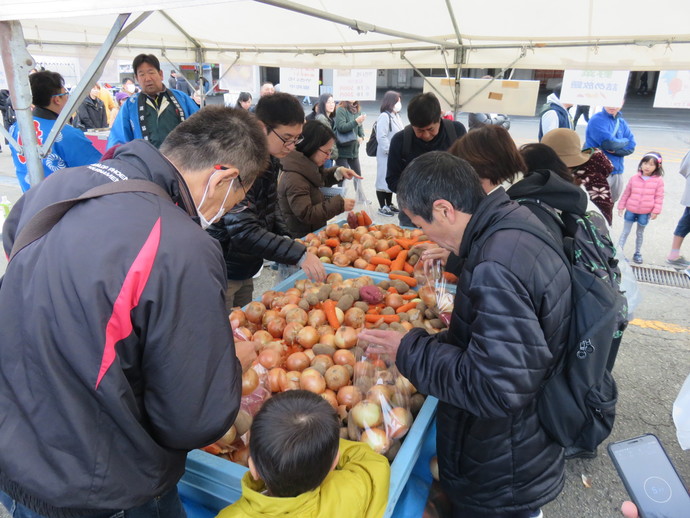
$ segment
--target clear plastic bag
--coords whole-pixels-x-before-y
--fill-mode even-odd
[[[348,212],[347,221],[350,228],[355,228],[359,226],[370,226],[373,222],[370,215],[372,214],[372,203],[367,199],[361,180],[354,180],[354,194],[355,204],[352,211]]]
[[[682,449],[686,450],[690,449],[690,374],[686,379],[678,395],[673,404],[672,414],[674,423],[676,427],[677,439]]]
[[[360,347],[354,372],[353,383],[362,399],[351,408],[348,414],[348,435],[351,440],[356,440],[369,444],[374,451],[385,455],[392,461],[400,446],[401,441],[412,425],[413,419],[411,408],[411,399],[416,392],[415,388],[397,369],[393,360],[387,355],[379,353],[372,353],[365,351],[368,344],[359,342]]]
[[[449,326],[450,320],[454,305],[454,297],[448,289],[448,282],[444,275],[444,268],[441,260],[435,260],[422,266],[424,274],[423,281],[423,285],[418,292],[419,296],[428,309],[431,309],[442,321],[447,326]]]
[[[633,270],[620,249],[616,249],[616,254],[615,258],[618,260],[618,264],[621,274],[621,281],[620,283],[621,289],[624,293],[628,302],[628,320],[632,320],[634,311],[641,301],[641,294]]]

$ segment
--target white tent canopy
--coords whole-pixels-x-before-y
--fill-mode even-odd
[[[440,68],[460,64],[464,68],[489,68],[558,69],[639,70],[686,69],[690,60],[690,27],[687,22],[690,6],[687,0],[657,0],[651,4],[640,0],[531,0],[521,3],[505,0],[479,2],[467,0],[244,0],[211,1],[207,0],[121,0],[114,2],[87,0],[28,0],[16,1],[4,0],[0,20],[20,20],[29,52],[44,55],[89,57],[95,55],[119,13],[131,13],[130,21],[150,10],[150,15],[116,46],[111,57],[128,60],[141,51],[163,55],[172,62],[205,62],[329,68]]]

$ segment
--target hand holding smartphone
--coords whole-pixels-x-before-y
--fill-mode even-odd
[[[608,452],[630,496],[638,508],[641,518],[690,518],[690,496],[683,481],[678,474],[657,437],[651,433],[642,436],[609,444]]]

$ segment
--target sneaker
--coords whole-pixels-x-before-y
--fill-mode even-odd
[[[677,257],[679,258],[673,259],[667,259],[667,262],[673,266],[682,269],[684,269],[690,266],[690,261],[688,261],[682,256]]]
[[[381,215],[385,217],[392,217],[395,215],[391,209],[387,206],[382,206],[384,207],[379,208],[377,212]]]
[[[529,517],[530,518],[543,518],[543,513],[540,508],[530,514]]]
[[[635,253],[633,256],[633,262],[637,264],[641,264],[643,263],[643,259],[640,253]]]
[[[388,205],[388,208],[394,213],[398,213],[400,212],[398,208],[393,204],[392,203]]]

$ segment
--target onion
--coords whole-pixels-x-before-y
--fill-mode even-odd
[[[258,387],[259,383],[259,377],[257,373],[254,369],[250,368],[242,374],[242,395],[245,396],[251,394]]]
[[[351,249],[346,249],[348,250],[345,250],[344,254],[348,259],[351,264],[360,258],[360,254],[356,251]]]
[[[305,349],[303,352],[305,353],[311,362],[315,357],[316,356],[313,350],[311,349]]]
[[[261,299],[262,305],[263,303],[266,308],[270,308],[272,304],[272,302],[276,295],[276,292],[273,290],[268,290],[262,294]]]
[[[374,366],[370,363],[366,361],[357,361],[354,366],[354,378],[367,377],[373,377],[375,371]]]
[[[327,369],[324,376],[327,387],[332,390],[335,391],[348,384],[350,380],[350,376],[348,371],[343,365],[334,365]]]
[[[237,432],[236,428],[233,424],[223,437],[215,442],[223,449],[228,449],[237,438]]]
[[[349,410],[353,406],[358,403],[362,400],[362,395],[358,388],[352,385],[348,385],[340,388],[337,392],[337,400],[340,405],[345,405]]]
[[[384,239],[379,239],[376,243],[375,248],[377,252],[382,252],[390,248],[388,241]]]
[[[285,320],[279,317],[276,317],[268,322],[266,326],[267,331],[275,338],[282,338],[286,325],[287,325]]]
[[[335,392],[333,390],[327,389],[322,393],[321,392],[321,397],[327,401],[333,408],[337,410],[338,408],[338,404]]]
[[[336,351],[333,355],[333,360],[335,364],[340,365],[350,365],[354,367],[355,363],[355,357],[353,353],[349,350],[345,349],[341,349]]]
[[[298,334],[303,328],[302,324],[295,322],[290,322],[285,325],[282,337],[287,345],[293,345],[296,341]]]
[[[297,334],[297,342],[305,348],[310,349],[317,343],[319,342],[319,338],[317,330],[311,326],[307,326],[301,328]]]
[[[288,371],[286,375],[284,384],[281,385],[281,391],[293,390],[297,390],[300,388],[300,384],[301,372],[297,371]]]
[[[287,313],[291,310],[297,308],[299,308],[298,307],[297,303],[290,303],[286,302],[286,303],[282,305],[279,311],[280,317],[285,318]],[[288,296],[286,294],[284,297],[287,302],[287,300]]]
[[[357,341],[357,331],[353,328],[349,326],[342,326],[336,331],[335,338],[335,346],[340,349],[351,349],[356,345]]]
[[[319,334],[319,336],[329,335],[333,335],[335,333],[334,332],[333,328],[329,325],[320,325],[322,326],[318,326],[317,331]],[[324,315],[325,317],[325,312]]]
[[[323,393],[326,388],[326,382],[320,372],[313,368],[307,368],[302,373],[300,380],[300,388],[317,394]]]
[[[368,444],[376,453],[383,454],[387,452],[391,445],[391,441],[385,432],[385,431],[379,428],[371,428],[364,431],[361,436],[360,441]]]
[[[340,231],[340,227],[336,224],[330,224],[326,226],[325,231],[327,236],[332,237],[336,237],[338,236]]]
[[[281,355],[277,351],[269,349],[264,349],[258,356],[258,361],[264,368],[268,369],[272,369],[280,365],[281,361]]]
[[[363,310],[357,307],[352,307],[345,312],[344,317],[344,324],[351,327],[355,328],[359,328],[364,326],[365,320],[365,314]]]
[[[368,261],[360,257],[353,261],[353,266],[356,268],[360,269],[364,269],[369,265]]]
[[[364,400],[356,404],[352,409],[350,413],[350,416],[356,426],[363,429],[375,427],[381,425],[383,422],[383,417],[381,407],[377,404],[368,400]]]
[[[408,379],[401,375],[399,375],[396,380],[395,385],[397,389],[401,392],[411,395],[417,392],[416,388],[414,386]]]
[[[409,430],[412,424],[413,418],[411,413],[408,409],[401,407],[393,407],[388,414],[388,419],[386,423],[386,428],[389,436],[393,439],[402,438]]]
[[[286,322],[290,323],[291,322],[297,322],[303,326],[307,324],[308,318],[307,312],[301,308],[297,307],[293,308],[286,312],[285,316]]]
[[[244,444],[243,444],[232,454],[231,458],[232,462],[242,465],[246,467],[248,466],[249,450],[249,446]]]
[[[351,229],[343,229],[341,230],[340,231],[340,240],[343,242],[349,242],[353,241],[354,237],[354,231]]]
[[[382,402],[389,402],[391,398],[392,394],[392,386],[384,384],[376,384],[371,387],[367,392],[366,396],[368,400],[376,403],[382,406]]]
[[[436,293],[433,287],[429,286],[430,285],[426,285],[419,289],[418,294],[422,301],[428,308],[432,308],[436,306]]]
[[[326,283],[331,284],[335,284],[341,282],[343,282],[343,279],[342,274],[334,272],[335,273],[332,273],[328,274],[327,278]]]
[[[313,367],[323,374],[325,374],[328,369],[334,365],[333,361],[330,356],[324,354],[320,354],[315,356],[313,360],[311,360],[311,367]]]
[[[310,364],[309,358],[302,352],[296,352],[289,355],[286,361],[286,366],[288,370],[293,371],[301,371],[307,368]]]
[[[266,306],[260,302],[252,301],[247,306],[245,312],[246,317],[249,322],[257,323],[261,323],[262,317],[266,310]]]
[[[273,336],[265,330],[262,329],[255,332],[252,337],[252,341],[258,342],[264,345],[268,344],[269,342],[273,341]]]
[[[384,301],[385,305],[390,307],[396,309],[403,305],[405,302],[401,295],[394,293],[389,293],[385,296]]]
[[[309,312],[308,317],[308,325],[318,329],[322,325],[326,324],[327,320],[326,316],[324,311],[320,309],[314,309]]]
[[[336,266],[345,267],[350,265],[351,261],[349,257],[343,253],[337,253],[332,256],[332,261]]]
[[[246,325],[248,321],[244,312],[240,309],[236,309],[231,312],[229,316],[229,320],[231,324],[232,329],[237,329],[238,327],[242,327]]]
[[[268,381],[270,390],[275,393],[281,391],[283,386],[287,385],[286,370],[281,368],[277,367],[270,370],[268,374]]]
[[[280,315],[279,311],[272,309],[266,311],[262,317],[262,321],[261,321],[264,328],[267,326],[268,322],[269,322],[273,319],[277,318],[281,318]]]

